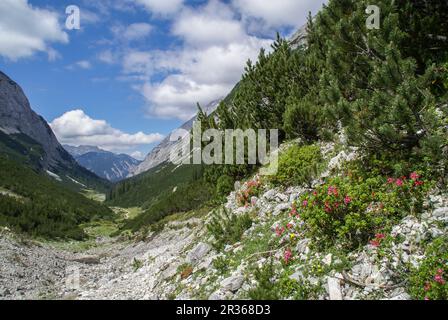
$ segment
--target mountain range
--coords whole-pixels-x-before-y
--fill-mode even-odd
[[[120,181],[126,178],[130,173],[133,170],[142,162],[126,154],[116,154],[112,152],[106,151],[94,146],[74,146],[64,145],[64,147],[76,160],[80,165],[101,177],[112,182]]]

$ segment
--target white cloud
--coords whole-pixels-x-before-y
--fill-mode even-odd
[[[150,34],[153,28],[150,24],[144,23],[135,23],[128,26],[123,26],[119,25],[112,27],[112,31],[114,34],[116,39],[119,40],[131,41],[144,39]]]
[[[81,68],[82,69],[89,69],[91,68],[91,64],[90,62],[86,60],[81,60],[83,61],[79,61],[75,63],[76,65],[77,66]]]
[[[181,1],[134,0],[138,3],[143,4],[152,12],[159,14],[176,13],[170,17],[172,23],[171,34],[181,40],[182,44],[166,50],[156,50],[146,51],[140,47],[121,49],[122,75],[117,79],[131,82],[133,88],[139,91],[146,100],[148,115],[153,117],[166,118],[188,119],[196,113],[196,103],[206,104],[220,97],[226,96],[240,79],[248,59],[256,61],[261,47],[269,50],[273,39],[264,39],[259,35],[268,34],[273,37],[276,30],[284,28],[289,32],[293,28],[302,25],[306,22],[308,11],[316,12],[326,0],[234,0],[230,1],[210,0],[200,5],[183,5]],[[171,6],[171,10],[161,10],[162,3],[167,8]]]
[[[149,115],[162,118],[177,118],[183,120],[190,119],[197,111],[196,102],[205,105],[218,98],[225,96],[240,79],[248,58],[255,60],[261,47],[269,47],[271,41],[250,36],[245,32],[243,24],[229,6],[217,0],[211,0],[205,5],[194,10],[185,8],[173,24],[172,33],[182,39],[184,43],[183,47],[175,50],[161,51],[135,51],[127,53],[123,60],[123,70],[125,74],[135,77],[141,76],[147,79],[144,85],[139,87],[148,104]],[[154,83],[149,80],[155,73],[166,73],[166,77],[162,81]]]
[[[90,145],[97,146],[106,150],[117,152],[124,152],[141,145],[149,145],[162,140],[164,136],[158,133],[147,134],[140,132],[133,134],[129,134],[114,128],[104,120],[94,120],[87,115],[80,109],[67,112],[60,117],[53,120],[50,124],[58,139],[62,144],[77,145]]]
[[[135,0],[136,3],[143,6],[143,7],[151,13],[158,15],[165,16],[171,15],[179,11],[182,7],[184,1],[182,0]]]
[[[80,60],[82,61],[78,61],[70,65],[66,66],[66,69],[71,70],[80,69],[87,70],[92,68],[92,66],[90,62],[86,60]]]
[[[305,24],[307,16],[310,11],[314,14],[321,8],[324,3],[328,2],[328,0],[258,0],[232,0],[234,7],[247,19],[261,19],[264,24],[267,24],[263,27],[277,27],[286,26],[299,27]],[[260,26],[262,26],[256,21],[250,21]]]
[[[51,43],[68,43],[68,35],[63,31],[58,19],[58,15],[54,12],[47,10],[37,8],[30,5],[27,0],[0,0],[0,55],[14,61],[32,56],[35,52],[48,52],[50,60],[58,56],[49,44]]]
[[[182,75],[173,75],[166,78],[162,83],[154,84],[147,83],[143,85],[142,92],[145,98],[151,102],[148,110],[151,116],[162,118],[177,118],[183,120],[188,120],[197,112],[196,103],[198,102],[203,106],[218,98],[231,89],[231,86],[225,84],[219,83],[212,84],[198,83]]]
[[[138,74],[149,75],[154,67],[152,63],[153,61],[153,57],[150,52],[138,51],[131,51],[123,56],[123,69],[126,74]]]
[[[82,25],[87,24],[95,24],[101,22],[102,20],[100,16],[94,12],[86,9],[84,8],[82,8],[80,13],[81,17],[81,23]]]
[[[98,60],[99,60],[104,63],[109,64],[114,64],[116,61],[116,57],[114,53],[110,50],[104,50],[98,54]]]
[[[82,8],[89,7],[93,9],[98,12],[102,19],[109,18],[113,11],[123,12],[130,13],[134,13],[135,11],[134,0],[83,0]],[[82,13],[83,11],[86,9],[82,9]]]
[[[199,46],[218,45],[223,45],[244,40],[247,36],[242,24],[235,19],[235,13],[225,4],[215,0],[211,0],[208,4],[201,9],[184,9],[180,16],[175,21],[173,29],[173,34],[182,37],[185,41],[187,45]]]

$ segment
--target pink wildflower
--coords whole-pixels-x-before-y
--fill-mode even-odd
[[[295,205],[293,204],[290,214],[291,217],[299,215],[298,214],[297,209]]]
[[[415,181],[414,184],[414,186],[420,186],[424,184],[424,182],[422,181]]]
[[[380,241],[375,239],[376,240],[372,240],[371,239],[370,244],[375,247],[379,247],[380,245]]]
[[[282,227],[283,228],[276,227],[275,231],[277,236],[280,236],[278,237],[282,236],[283,232],[284,234],[285,229]]]
[[[385,235],[383,234],[376,234],[376,238],[377,240],[381,240],[385,238]]]
[[[443,285],[445,284],[445,280],[443,279],[442,275],[438,274],[434,277],[434,281],[435,281],[440,284]]]
[[[399,187],[403,186],[403,180],[401,179],[397,179],[395,183],[395,184]]]
[[[410,178],[415,181],[419,179],[420,178],[420,174],[419,176],[416,172],[414,172],[410,174]]]
[[[347,195],[344,200],[345,205],[347,205],[351,203],[352,202],[352,198]]]
[[[333,195],[338,196],[338,191],[336,187],[332,186],[331,185],[328,189],[328,195]]]
[[[303,203],[303,207],[307,207],[308,205],[308,200],[304,200]]]
[[[284,260],[286,264],[288,264],[292,258],[292,253],[290,249],[287,249],[284,254]]]

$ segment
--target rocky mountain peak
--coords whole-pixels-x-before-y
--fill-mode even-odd
[[[41,164],[44,169],[50,169],[62,165],[66,165],[70,166],[75,162],[72,158],[62,147],[59,143],[53,132],[46,121],[32,110],[30,104],[21,87],[0,70],[0,130],[9,135],[20,134],[24,134],[42,145],[45,154],[42,157]]]

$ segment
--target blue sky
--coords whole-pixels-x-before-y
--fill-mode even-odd
[[[268,47],[278,30],[286,37],[306,22],[307,11],[317,12],[324,0],[189,0],[0,0],[0,68],[23,87],[34,109],[49,122],[61,142],[74,145],[91,144],[116,152],[123,152],[142,157],[164,136],[194,115],[196,102],[206,105],[211,101],[226,95],[240,78],[247,58],[255,59],[261,47]],[[66,30],[66,8],[69,4],[78,6],[81,12],[81,30]]]

